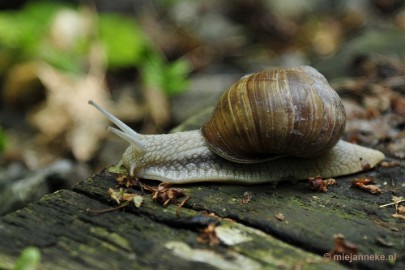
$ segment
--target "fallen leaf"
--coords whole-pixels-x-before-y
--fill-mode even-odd
[[[400,163],[396,161],[383,161],[378,164],[382,167],[386,167],[386,168],[398,166],[400,165]]]
[[[375,180],[372,178],[371,178],[362,177],[357,179],[352,180],[352,187],[356,187],[367,191],[373,194],[379,194],[381,193],[381,189],[377,186],[375,185],[371,185],[372,182],[373,184]]]
[[[397,209],[399,204],[400,204],[400,203],[405,201],[405,197],[404,199],[402,196],[392,196],[392,201],[393,202],[382,205],[379,206],[380,208],[385,207],[392,205],[395,205],[396,210]]]
[[[242,202],[240,203],[245,204],[249,203],[249,202],[252,198],[253,197],[253,193],[248,191],[246,191],[246,193],[245,191],[243,195]]]
[[[178,205],[178,206],[176,210],[176,216],[179,217],[180,215],[180,210],[187,202],[191,197],[190,196],[186,196],[186,198],[179,204]]]
[[[283,221],[285,217],[284,216],[282,213],[279,213],[275,215],[275,218],[280,221]]]
[[[142,183],[140,182],[138,178],[129,176],[124,174],[119,174],[117,178],[115,180],[118,185],[124,186],[127,188],[139,187],[142,193],[144,192]]]
[[[388,242],[384,239],[380,237],[377,237],[376,239],[376,243],[384,247],[393,247],[394,245],[394,243],[390,242]]]
[[[333,259],[334,257],[334,255],[339,254],[343,255],[344,254],[357,254],[358,250],[358,246],[346,240],[343,234],[338,234],[334,236],[335,239],[333,248],[328,253],[330,254],[330,258]]]
[[[118,191],[111,188],[109,188],[108,193],[111,199],[112,199],[118,203],[116,204],[122,205],[122,204],[126,205],[130,202],[133,202],[136,207],[139,208],[141,205],[143,201],[143,196],[138,194],[125,192],[121,187]]]
[[[405,202],[405,200],[402,196],[396,197],[398,196],[392,196],[392,200],[393,202],[382,205],[380,205],[380,209],[381,208],[389,206],[394,205],[395,209],[395,213],[392,216],[392,217],[405,220],[405,215],[402,214],[405,214],[405,206],[400,205],[401,202]]]
[[[215,227],[216,229],[216,224],[214,223],[210,223],[208,226],[200,231],[200,235],[197,237],[197,241],[201,242],[202,243],[207,243],[211,246],[216,245],[220,243],[220,241],[216,234]]]
[[[405,214],[405,206],[399,205],[396,210],[398,214]]]
[[[120,204],[122,199],[123,191],[124,193],[123,189],[121,189],[118,191],[115,190],[111,188],[108,189],[108,194],[110,198],[117,202],[117,204]]]
[[[405,220],[405,215],[397,214],[398,213],[391,215],[395,218],[396,218],[400,219]]]
[[[330,185],[334,185],[336,184],[336,180],[332,178],[326,179],[324,180],[323,181],[321,176],[319,176],[312,178],[308,178],[308,182],[310,186],[312,189],[313,190],[320,192],[327,192],[327,187]]]
[[[135,207],[139,208],[143,202],[143,198],[144,200],[143,196],[139,195],[135,195],[133,198],[133,200]]]
[[[44,63],[38,66],[38,76],[41,81],[46,87],[46,101],[32,115],[29,120],[34,125],[40,130],[45,141],[51,141],[67,132],[66,137],[74,156],[79,160],[86,161],[92,158],[105,134],[109,122],[105,117],[86,104],[89,99],[94,99],[108,108],[111,107],[109,96],[106,87],[103,82],[104,73],[98,73],[94,74],[90,73],[74,77],[61,72],[54,68]]]
[[[152,199],[160,203],[164,206],[166,206],[170,204],[171,203],[175,203],[178,197],[186,196],[185,195],[183,190],[179,188],[173,188],[171,187],[172,183],[163,182],[159,184],[157,188],[155,187],[144,185],[144,189],[152,192]]]

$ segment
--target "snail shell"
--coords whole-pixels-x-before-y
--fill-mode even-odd
[[[345,124],[345,115],[343,106],[338,96],[328,84],[323,76],[311,67],[288,68],[261,72],[244,77],[231,87],[221,99],[211,119],[201,129],[170,134],[148,135],[139,134],[95,102],[88,101],[118,127],[108,129],[130,143],[120,163],[127,169],[129,174],[136,177],[180,184],[198,182],[218,182],[252,184],[275,182],[291,179],[305,179],[319,175],[326,177],[335,177],[354,173],[375,167],[384,158],[384,154],[378,151],[339,140]],[[232,159],[227,160],[216,154],[225,154],[233,146],[237,147],[225,155]],[[252,164],[241,164],[230,160],[235,160],[246,163],[259,162]],[[223,127],[230,127],[230,131],[224,132]],[[238,139],[247,139],[246,144]],[[212,143],[211,138],[219,141]]]
[[[331,150],[338,142],[344,130],[346,120],[345,111],[341,100],[338,95],[330,86],[325,78],[313,68],[308,66],[264,71],[245,76],[231,86],[229,90],[225,92],[219,101],[211,117],[202,127],[202,133],[209,149],[222,157],[235,162],[246,163],[252,163],[264,161],[280,156],[291,156],[307,158],[317,157]]]

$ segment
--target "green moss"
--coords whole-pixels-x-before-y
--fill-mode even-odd
[[[107,248],[112,250],[116,250],[116,247],[115,247],[111,245],[107,244],[107,242],[111,243],[123,249],[130,250],[130,244],[128,240],[116,233],[113,233],[101,227],[91,227],[89,232],[95,235],[99,238],[104,239],[107,241],[102,244]]]
[[[122,165],[118,164],[116,166],[112,166],[107,169],[107,171],[111,173],[122,174],[127,174],[127,171]]]
[[[0,269],[13,269],[16,259],[17,258],[14,258],[5,254],[1,254],[0,252]]]

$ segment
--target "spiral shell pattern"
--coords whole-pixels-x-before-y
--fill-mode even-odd
[[[229,160],[242,163],[255,163],[281,156],[293,156],[307,158],[320,156],[334,147],[344,131],[346,118],[343,104],[337,93],[332,89],[323,75],[313,68],[308,66],[268,70],[244,76],[227,90],[219,101],[211,117],[202,127],[202,133],[207,144],[213,152]]]

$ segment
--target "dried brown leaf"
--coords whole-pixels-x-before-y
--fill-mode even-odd
[[[380,194],[381,192],[381,190],[378,186],[370,184],[375,182],[374,178],[370,178],[362,177],[357,179],[352,180],[352,187],[356,187],[367,191],[373,194]]]
[[[38,128],[47,141],[51,141],[62,134],[67,132],[68,143],[71,147],[73,153],[76,158],[82,161],[87,161],[93,156],[105,134],[106,127],[108,126],[108,120],[101,114],[86,104],[89,99],[94,99],[105,106],[109,108],[109,96],[103,81],[103,73],[89,74],[73,77],[61,72],[46,64],[41,64],[38,69],[38,77],[46,87],[47,93],[46,102],[30,117],[30,122]]]
[[[280,221],[283,221],[285,218],[283,214],[281,213],[279,213],[275,215],[275,218]]]
[[[140,182],[138,178],[129,176],[124,174],[119,174],[117,178],[115,180],[118,185],[124,186],[127,188],[139,187],[143,195],[143,186],[141,182]]]
[[[395,213],[395,214],[392,215],[392,217],[397,218],[403,220],[405,220],[405,215],[403,215]]]
[[[197,237],[197,241],[207,244],[207,243],[211,246],[216,245],[220,243],[220,241],[216,234],[215,227],[216,229],[216,224],[214,223],[210,223],[208,226],[200,231],[200,235]]]
[[[400,164],[399,162],[395,161],[383,161],[378,164],[382,167],[388,168],[391,167],[399,166]]]
[[[319,176],[312,178],[308,178],[308,182],[312,190],[314,190],[320,192],[327,192],[327,187],[330,185],[336,185],[336,180],[332,178],[326,179],[324,180],[323,181],[321,176]]]
[[[167,182],[163,182],[158,185],[158,187],[154,187],[146,185],[143,185],[144,189],[149,191],[152,192],[152,199],[160,203],[165,207],[171,203],[176,203],[178,198],[179,198],[186,195],[185,194],[183,190],[179,188],[171,188],[172,184]]]
[[[146,122],[148,122],[149,126],[147,126],[148,132],[153,131],[164,128],[169,123],[170,119],[169,106],[169,102],[167,97],[161,89],[157,89],[151,87],[146,89],[143,92],[146,104],[147,104],[150,120]]]
[[[248,191],[246,191],[246,193],[245,191],[243,195],[242,202],[240,203],[245,204],[249,203],[249,202],[252,198],[253,197],[253,193]]]
[[[339,254],[343,255],[344,254],[357,254],[358,250],[358,246],[346,240],[345,239],[344,235],[340,234],[338,234],[333,237],[335,238],[334,245],[331,251],[328,252],[328,253],[333,260],[334,256],[334,255]]]
[[[128,203],[133,202],[136,207],[139,208],[143,201],[143,196],[137,194],[125,192],[121,187],[118,191],[111,188],[109,188],[108,191],[109,197],[115,201],[120,205],[128,205]]]
[[[405,201],[405,197],[404,199],[402,196],[392,196],[392,201],[393,202],[382,205],[380,205],[380,208],[386,207],[392,205],[394,205],[396,209],[397,209],[400,203]]]
[[[117,204],[120,204],[122,200],[123,192],[124,192],[123,189],[121,189],[118,191],[115,190],[111,188],[108,189],[108,194],[110,198],[117,202]]]
[[[397,213],[400,214],[405,214],[405,206],[399,205],[396,209]]]

